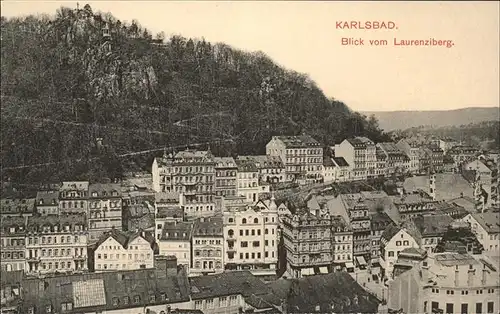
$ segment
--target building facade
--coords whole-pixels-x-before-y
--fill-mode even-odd
[[[224,250],[225,269],[230,270],[249,270],[255,275],[275,275],[278,256],[277,252],[278,246],[278,233],[279,221],[277,207],[273,198],[271,205],[267,208],[262,208],[251,206],[242,206],[226,207],[223,213],[224,227]]]
[[[406,230],[399,227],[393,225],[389,225],[386,229],[382,235],[380,245],[380,254],[379,263],[384,273],[385,278],[392,279],[394,266],[398,258],[399,253],[403,250],[409,248],[419,248],[417,241]]]
[[[121,270],[132,270],[144,268],[154,268],[154,253],[153,249],[154,241],[153,237],[142,231],[138,232],[128,233],[113,229],[101,236],[96,246],[94,253],[94,268],[96,272],[114,271]]]
[[[189,274],[191,262],[191,237],[193,224],[190,222],[180,222],[175,221],[171,222],[167,222],[163,225],[161,238],[157,241],[159,248],[159,255],[168,256],[174,256],[177,258],[178,264],[183,266]]]
[[[498,254],[500,250],[500,214],[497,212],[488,212],[484,213],[475,213],[469,214],[462,219],[470,225],[472,231],[476,236],[478,240],[483,246],[485,251],[490,252],[494,254]]]
[[[106,232],[113,228],[122,229],[122,207],[121,188],[120,184],[112,183],[95,183],[89,185],[88,216],[88,221],[89,225],[88,229],[89,233],[89,242],[96,241]]]
[[[345,161],[349,164],[350,168],[351,179],[356,180],[365,180],[369,176],[374,178],[377,165],[376,148],[375,143],[364,137],[356,137],[354,138],[345,139],[342,143],[335,145],[335,157],[343,157]]]
[[[397,147],[407,155],[409,159],[409,171],[413,174],[414,174],[418,173],[419,167],[419,145],[417,142],[405,139],[402,139],[396,143]]]
[[[59,215],[59,191],[39,191],[37,193],[35,207],[36,205],[36,212],[42,215]]]
[[[264,155],[257,155],[255,156],[238,156],[238,160],[247,160],[251,161],[255,164],[259,171],[259,178],[260,184],[266,183],[273,184],[283,182],[286,180],[285,166],[283,162],[279,156]]]
[[[237,188],[237,192],[239,196],[244,196],[248,202],[254,203],[259,200],[259,194],[261,191],[259,184],[259,171],[253,161],[249,160],[242,159],[237,159],[236,162],[238,169]]]
[[[322,181],[323,148],[320,143],[310,136],[305,135],[299,136],[274,136],[266,146],[266,155],[280,157],[285,166],[286,181],[298,182],[300,184],[314,183]]]
[[[59,191],[59,210],[61,214],[72,213],[81,213],[88,214],[88,196],[89,182],[85,181],[64,181]]]
[[[192,251],[193,251],[190,275],[207,275],[213,273],[219,273],[224,271],[224,250],[223,227],[223,220],[221,216],[212,216],[214,217],[200,218],[193,223],[192,240]]]
[[[88,246],[88,231],[87,224],[83,215],[79,214],[64,214],[59,216],[49,215],[51,216],[30,217],[27,222],[26,247],[26,272],[32,274],[68,273],[87,271],[88,267],[87,244]]]
[[[215,202],[214,198],[215,194],[214,182],[215,178],[215,161],[214,157],[210,151],[200,151],[186,150],[178,152],[174,155],[170,154],[161,158],[155,158],[152,168],[153,188],[155,192],[174,192],[182,194],[181,203],[184,207],[186,216],[198,217],[214,215],[215,209]]]
[[[25,238],[26,234],[26,223],[27,217],[13,216],[15,217],[3,217],[0,221],[1,230],[0,231],[0,240],[1,248],[0,252],[1,256],[0,262],[1,270],[11,272],[25,269],[26,258],[25,254],[26,248]]]
[[[214,157],[215,165],[215,185],[214,189],[216,197],[225,196],[233,196],[237,195],[237,166],[235,160],[231,157]]]

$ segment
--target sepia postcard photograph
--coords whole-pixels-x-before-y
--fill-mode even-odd
[[[251,314],[347,313],[418,314],[500,314],[500,204],[499,200],[500,138],[500,2],[496,1],[125,1],[1,0],[0,177],[0,314]]]

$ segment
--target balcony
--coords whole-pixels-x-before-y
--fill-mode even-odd
[[[227,236],[227,242],[232,243],[234,243],[236,240],[236,236],[234,235],[229,235],[231,236]]]
[[[88,258],[85,256],[81,255],[77,255],[72,258],[75,260],[84,261]]]
[[[36,257],[32,256],[33,257],[28,257],[27,260],[27,262],[32,263],[36,263],[40,262],[40,257]]]
[[[186,196],[193,196],[197,194],[197,191],[195,190],[186,190],[183,194]]]
[[[230,252],[236,252],[236,248],[233,246],[228,246],[227,250],[228,254]]]
[[[185,186],[194,186],[198,184],[199,183],[195,181],[193,182],[183,182],[181,183]]]

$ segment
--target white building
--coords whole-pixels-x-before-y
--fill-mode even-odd
[[[159,240],[161,236],[163,227],[166,222],[180,221],[184,221],[184,212],[180,203],[181,196],[177,193],[173,192],[162,192],[158,193],[155,193],[155,239]]]
[[[240,196],[245,196],[247,201],[253,203],[257,202],[259,198],[259,193],[261,193],[261,188],[259,185],[259,171],[254,162],[252,161],[236,159],[238,169],[237,186],[237,194]]]
[[[376,146],[370,139],[363,137],[357,137],[346,139],[341,143],[335,146],[335,157],[343,157],[350,167],[349,168],[352,180],[365,180],[368,176],[372,177],[375,176],[377,163],[376,152]]]
[[[266,154],[272,156],[279,156],[285,165],[286,181],[292,181],[304,184],[322,182],[323,149],[320,143],[307,134],[300,136],[274,136],[266,146]]]
[[[188,222],[180,222],[175,221],[171,222],[166,222],[163,226],[161,236],[158,242],[159,250],[159,255],[170,256],[175,256],[179,265],[183,265],[183,266],[189,274],[191,262],[191,245],[192,223]]]
[[[255,164],[259,171],[259,182],[274,183],[285,182],[286,179],[285,166],[283,162],[279,156],[261,155],[254,156],[238,156],[238,160],[246,160],[251,161]]]
[[[28,217],[27,225],[26,244],[26,251],[25,255],[27,264],[25,268],[27,273],[36,274],[45,274],[59,272],[70,272],[87,270],[87,254],[88,232],[84,216],[79,214],[66,214],[59,216],[54,215],[35,217]]]
[[[332,159],[331,157],[325,157],[323,160],[323,169],[322,174],[325,183],[331,182],[335,182],[336,178],[336,169],[337,169],[336,165]]]
[[[227,209],[223,212],[224,226],[225,252],[224,251],[225,268],[229,270],[249,270],[256,275],[275,275],[278,255],[278,227],[279,223],[277,207],[273,199],[269,207],[263,206],[250,206],[243,208],[237,208]]]
[[[96,272],[123,270],[131,270],[143,268],[154,268],[154,237],[144,232],[125,233],[113,228],[112,230],[102,236],[97,243],[94,253],[94,268]]]
[[[103,233],[112,229],[112,228],[121,229],[122,227],[122,209],[121,188],[120,184],[110,183],[94,183],[89,185],[88,215],[89,227],[89,233],[90,241],[97,241]]]
[[[420,148],[419,144],[414,141],[412,141],[405,139],[401,139],[398,143],[396,143],[397,147],[407,155],[409,159],[409,171],[414,174],[418,173],[419,169],[419,152]]]
[[[472,231],[475,233],[478,240],[484,247],[485,251],[494,253],[498,256],[500,249],[499,250],[500,238],[500,214],[497,212],[488,212],[484,213],[475,213],[469,214],[463,218],[464,221],[469,223]]]
[[[351,177],[349,165],[344,158],[340,157],[333,157],[332,160],[335,166],[334,174],[335,176],[335,181],[338,182],[343,182],[350,181]]]
[[[398,258],[399,253],[403,250],[407,248],[419,248],[417,241],[405,230],[391,224],[386,229],[383,233],[381,237],[380,244],[380,254],[379,263],[381,267],[385,272],[385,277],[391,279],[393,278],[393,273],[394,265]]]

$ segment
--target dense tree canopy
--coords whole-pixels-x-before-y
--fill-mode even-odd
[[[377,140],[387,138],[379,129],[376,119],[353,112],[341,101],[330,99],[305,75],[281,68],[261,52],[244,52],[220,43],[212,44],[203,40],[174,36],[166,41],[164,32],[154,36],[136,21],[125,23],[108,14],[95,13],[88,4],[81,9],[60,8],[54,17],[43,16],[1,19],[1,76],[2,88],[1,147],[2,177],[21,182],[44,181],[74,178],[97,180],[103,177],[119,177],[124,170],[148,168],[155,153],[120,157],[122,154],[161,147],[210,142],[210,147],[214,153],[222,155],[263,153],[271,135],[309,134],[330,146],[348,136],[365,135]],[[10,167],[52,162],[56,165],[14,169]],[[103,138],[104,147],[96,146],[96,138]]]

